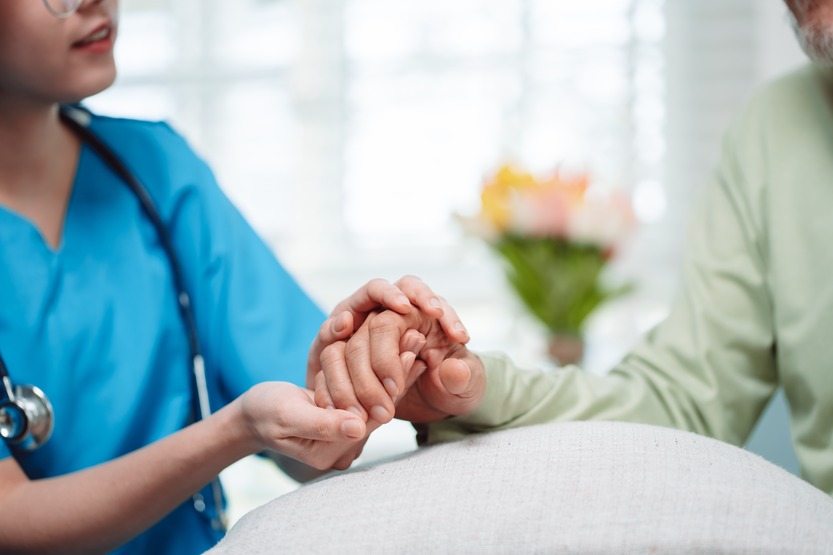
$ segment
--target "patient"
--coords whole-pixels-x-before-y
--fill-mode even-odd
[[[649,423],[691,431],[742,446],[771,397],[781,386],[791,407],[793,441],[804,480],[833,495],[833,382],[829,375],[833,334],[833,218],[829,217],[833,204],[833,66],[833,0],[786,0],[800,41],[814,63],[765,87],[752,97],[726,133],[720,160],[694,214],[684,266],[682,286],[667,319],[650,332],[607,376],[599,377],[570,367],[554,373],[522,370],[502,355],[474,354],[463,345],[451,342],[433,319],[417,312],[404,316],[387,311],[371,316],[349,341],[331,344],[322,355],[322,371],[308,377],[310,387],[315,385],[317,404],[336,408],[396,406],[396,416],[417,423],[422,444],[461,438],[468,434],[547,422],[592,419]],[[420,357],[409,372],[404,372],[399,350],[411,350]]]

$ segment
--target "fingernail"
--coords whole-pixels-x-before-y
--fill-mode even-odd
[[[430,305],[436,307],[441,307],[442,305],[439,299],[435,297],[432,297],[429,302]]]
[[[399,391],[397,386],[395,382],[390,378],[386,378],[383,380],[383,384],[388,394],[392,397],[396,396]]]
[[[380,423],[384,423],[388,422],[391,418],[389,413],[384,407],[380,406],[375,406],[370,410],[370,414],[373,419],[374,420]]]
[[[406,305],[410,305],[410,299],[407,297],[403,295],[400,295],[397,299],[399,303],[401,303]]]
[[[362,437],[362,427],[360,423],[354,419],[350,419],[343,422],[341,428],[343,433],[346,437],[353,438],[357,439]]]
[[[331,327],[332,331],[337,334],[341,332],[344,328],[341,318],[337,318],[332,322]]]
[[[468,333],[466,329],[462,323],[458,321],[454,325],[454,329],[458,331],[460,331],[468,335]]]

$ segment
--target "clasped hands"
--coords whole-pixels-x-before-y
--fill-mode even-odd
[[[336,306],[321,328],[310,349],[307,370],[307,386],[305,406],[301,407],[303,414],[286,415],[287,419],[300,424],[309,431],[307,438],[296,438],[288,445],[282,445],[282,452],[319,469],[345,469],[360,455],[367,438],[372,432],[395,417],[413,422],[430,422],[470,412],[479,404],[485,391],[485,377],[480,359],[465,347],[470,337],[454,310],[417,277],[407,276],[392,284],[384,280],[373,280]]]

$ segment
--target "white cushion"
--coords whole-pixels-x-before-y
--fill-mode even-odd
[[[470,437],[462,441],[426,448],[400,459],[350,471],[307,485],[248,513],[209,555],[284,553],[562,553],[614,554],[657,553],[690,554],[713,553],[833,553],[833,498],[756,455],[730,445],[690,433],[646,425],[606,422],[576,422],[529,427]]]

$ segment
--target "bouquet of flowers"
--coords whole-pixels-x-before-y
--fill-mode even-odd
[[[625,196],[603,191],[592,186],[586,173],[568,176],[557,170],[549,175],[536,176],[521,168],[505,165],[485,181],[481,196],[481,211],[474,217],[460,218],[467,229],[487,242],[504,260],[508,280],[518,297],[535,318],[545,326],[551,337],[564,336],[573,337],[580,341],[586,319],[602,303],[631,291],[632,283],[611,287],[602,282],[603,270],[616,252],[617,245],[632,228],[635,221],[630,203]],[[567,356],[554,353],[550,353],[557,359],[580,359],[582,353]],[[558,360],[563,364],[579,360]]]

